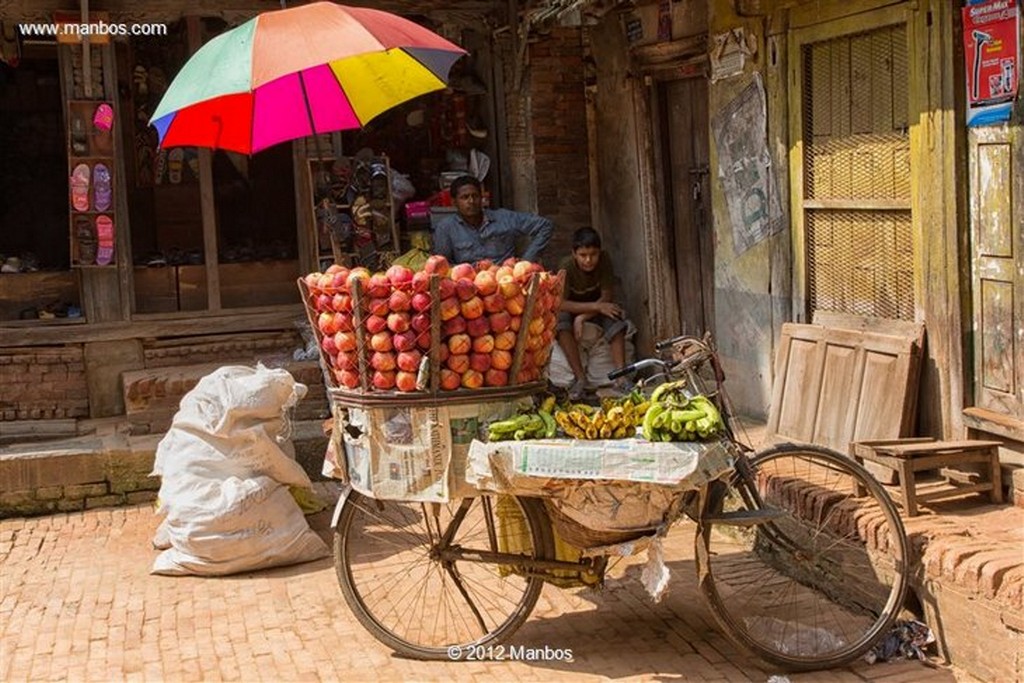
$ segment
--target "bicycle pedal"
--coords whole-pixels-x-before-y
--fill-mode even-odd
[[[784,516],[788,513],[784,510],[776,508],[765,508],[756,510],[740,510],[704,517],[703,521],[726,525],[744,527],[753,526],[766,523]]]

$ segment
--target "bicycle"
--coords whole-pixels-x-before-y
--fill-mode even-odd
[[[884,489],[859,465],[839,453],[816,446],[785,444],[755,454],[735,436],[736,418],[724,392],[722,368],[710,341],[684,336],[658,343],[659,357],[643,360],[610,373],[609,379],[653,368],[656,375],[640,383],[647,389],[656,381],[684,379],[689,390],[714,400],[726,424],[721,442],[731,454],[734,467],[709,484],[680,495],[665,513],[662,530],[686,515],[698,523],[694,542],[699,585],[717,622],[733,641],[768,662],[795,671],[841,666],[864,654],[886,633],[898,614],[908,587],[908,546],[899,515]],[[334,555],[341,592],[356,617],[377,639],[399,653],[413,658],[447,660],[506,640],[530,615],[544,583],[572,573],[602,579],[607,556],[586,554],[573,561],[556,558],[552,518],[539,498],[485,493],[446,503],[415,503],[375,500],[348,489],[336,507]]]

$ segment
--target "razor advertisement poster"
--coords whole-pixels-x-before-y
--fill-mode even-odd
[[[1008,120],[1019,89],[1020,75],[1020,8],[1018,0],[984,0],[973,2],[962,8],[968,109],[966,125],[973,126],[993,124]]]

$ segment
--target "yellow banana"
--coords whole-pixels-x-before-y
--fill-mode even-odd
[[[585,432],[572,422],[568,413],[559,410],[554,416],[555,420],[564,432],[571,437],[580,439],[585,438]]]
[[[573,411],[568,414],[571,420],[581,429],[585,431],[589,428],[593,426],[590,418],[586,415],[582,413]]]
[[[596,412],[596,410],[594,407],[584,403],[574,403],[570,405],[570,411],[582,413],[589,416]]]

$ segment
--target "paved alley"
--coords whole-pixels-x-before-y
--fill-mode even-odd
[[[717,632],[697,590],[692,563],[692,526],[675,528],[666,547],[673,578],[669,595],[659,604],[652,603],[638,582],[639,567],[621,563],[612,569],[605,590],[561,590],[547,585],[531,618],[512,640],[518,646],[572,649],[572,661],[530,662],[418,662],[395,657],[360,626],[342,600],[330,558],[307,564],[221,578],[165,577],[148,573],[156,554],[150,543],[159,520],[149,505],[34,518],[0,520],[0,681],[68,680],[73,681],[145,681],[535,680],[767,681],[774,672],[739,652]],[[870,665],[862,663],[843,670],[790,676],[790,681],[956,681],[958,677],[950,668],[915,661]],[[310,517],[312,527],[329,540],[329,511]],[[317,484],[324,499],[334,496],[334,484]]]

